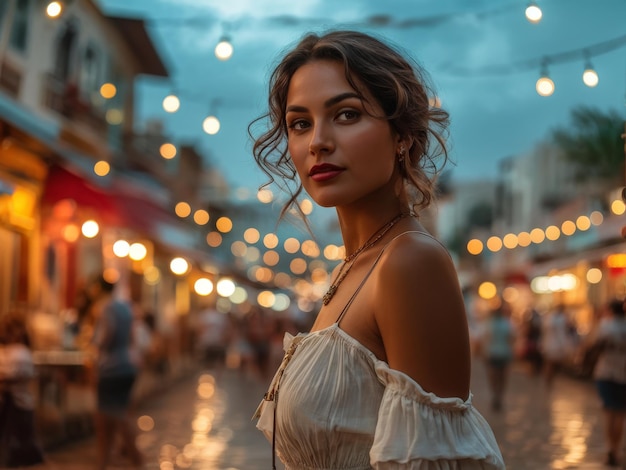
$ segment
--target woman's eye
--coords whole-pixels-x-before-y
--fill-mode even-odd
[[[353,120],[359,117],[360,113],[354,110],[343,110],[345,111],[341,111],[338,115],[338,119],[344,121]]]
[[[296,120],[289,123],[288,124],[288,128],[294,130],[300,130],[304,129],[309,126],[308,125],[306,121],[300,120]]]

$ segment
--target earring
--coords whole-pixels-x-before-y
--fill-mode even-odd
[[[405,146],[401,146],[399,151],[398,160],[399,163],[403,165],[404,161],[406,151],[404,147]]]

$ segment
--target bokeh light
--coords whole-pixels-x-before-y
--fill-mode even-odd
[[[170,269],[174,274],[179,275],[183,275],[187,273],[189,269],[189,264],[187,260],[181,257],[177,257],[172,259],[170,263]]]
[[[83,235],[87,238],[93,238],[97,236],[99,232],[99,225],[96,221],[92,220],[86,220],[82,225],[81,230]]]
[[[99,176],[105,176],[109,174],[111,168],[109,163],[103,160],[96,162],[94,166],[94,173]]]

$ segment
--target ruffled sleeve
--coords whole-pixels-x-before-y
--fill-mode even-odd
[[[472,470],[476,469],[499,470],[505,468],[499,448],[489,425],[476,409],[472,406],[471,397],[466,401],[456,398],[441,398],[425,391],[417,383],[404,373],[389,368],[386,363],[379,361],[376,365],[376,374],[385,387],[378,415],[378,420],[370,455],[370,461],[375,470]]]

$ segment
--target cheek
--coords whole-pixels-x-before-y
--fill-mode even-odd
[[[288,145],[288,149],[289,157],[292,163],[301,179],[303,179],[303,173],[306,173],[305,164],[305,156],[299,148],[294,144],[290,142]]]
[[[354,149],[362,164],[358,166],[364,171],[368,173],[376,173],[382,178],[386,178],[394,171],[396,159],[395,150],[391,144],[387,144],[385,140],[381,139],[363,139],[355,145]]]

